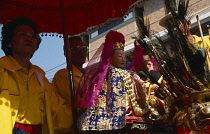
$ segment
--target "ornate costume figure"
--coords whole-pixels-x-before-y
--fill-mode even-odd
[[[142,116],[136,116],[135,113],[132,112],[132,110],[129,111],[126,116],[127,127],[129,127],[137,132],[151,132],[151,126],[152,122],[151,118],[149,118],[150,113],[151,115],[151,108],[149,105],[149,100],[147,97],[147,91],[145,81],[141,80],[143,79],[139,77],[138,73],[137,73],[139,69],[144,63],[143,55],[143,51],[141,47],[134,42],[134,51],[131,58],[132,60],[130,65],[126,68],[130,73],[132,75],[132,79],[135,84],[136,85],[134,90],[138,101],[142,108],[146,110],[147,109],[148,111]]]
[[[76,97],[77,107],[86,107],[86,110],[82,116],[78,120],[78,128],[83,131],[97,131],[112,130],[116,130],[123,129],[126,123],[126,112],[129,107],[132,109],[136,116],[142,116],[145,112],[141,107],[138,102],[134,90],[134,84],[132,80],[132,77],[128,71],[121,69],[124,67],[125,61],[124,44],[125,42],[123,34],[115,31],[110,31],[106,36],[105,43],[102,44],[96,53],[90,61],[84,72],[82,79],[81,79]]]
[[[205,133],[209,133],[209,125],[208,121],[209,115],[209,108],[210,110],[208,99],[209,101],[209,96],[205,95],[209,93],[209,85],[210,87],[209,79],[209,75],[205,72],[206,68],[207,70],[205,62],[209,60],[206,55],[208,55],[209,48],[210,44],[209,37],[205,36],[203,42],[201,38],[195,35],[191,35],[190,31],[191,23],[189,19],[189,15],[188,6],[189,0],[180,0],[177,4],[177,8],[174,8],[171,3],[166,1],[166,6],[171,10],[171,14],[164,17],[160,22],[161,25],[166,27],[172,40],[175,45],[179,44],[180,46],[179,50],[175,50],[176,56],[172,58],[177,62],[182,64],[186,64],[182,67],[186,68],[187,72],[184,71],[180,72],[179,71],[180,75],[179,79],[183,81],[184,88],[178,88],[179,92],[183,92],[180,94],[186,94],[183,96],[177,96],[178,99],[174,100],[178,110],[174,117],[174,121],[176,122],[177,130],[178,133],[188,133],[192,132]],[[181,53],[183,54],[183,58],[179,60],[180,54]],[[176,33],[174,37],[173,32]],[[176,81],[172,83],[177,84]],[[179,51],[179,53],[176,52]]]
[[[200,81],[205,82],[205,79],[210,79],[208,73],[208,66],[205,66],[205,62],[210,62],[208,58],[206,58],[207,55],[210,48],[210,41],[209,36],[204,36],[203,40],[202,42],[202,38],[197,36],[198,35],[192,35],[190,31],[191,26],[191,22],[189,19],[190,16],[187,14],[182,13],[183,11],[179,10],[181,11],[176,10],[173,15],[170,13],[165,16],[160,20],[159,24],[167,29],[172,38],[172,36],[173,34],[177,36],[179,39],[178,35],[180,34],[179,32],[182,32],[184,36],[185,36],[187,40],[188,46],[190,50],[189,50],[186,48],[183,49],[183,54],[184,52],[188,61],[189,66],[192,72]],[[171,30],[175,27],[179,27],[179,31],[175,28],[177,30]],[[194,52],[192,53],[194,54],[190,54],[190,51]],[[179,21],[177,22],[175,23],[174,21]],[[182,8],[184,8],[183,5]],[[184,4],[179,4],[182,5]],[[177,19],[172,19],[175,18]],[[205,43],[205,47],[204,45]],[[206,71],[206,75],[205,73]]]
[[[173,105],[175,108],[173,111],[175,114],[173,119],[175,123],[176,127],[177,133],[181,133],[188,134],[193,132],[206,134],[209,133],[209,128],[210,124],[209,121],[210,109],[209,102],[210,98],[209,95],[210,89],[209,91],[210,84],[206,77],[204,70],[205,67],[206,53],[207,55],[206,48],[199,45],[202,42],[197,42],[192,43],[192,40],[196,41],[196,36],[193,37],[189,32],[189,26],[188,6],[189,0],[179,0],[178,3],[174,4],[175,0],[165,0],[166,7],[170,10],[171,14],[169,15],[170,17],[166,20],[164,24],[167,25],[168,34],[171,42],[171,47],[173,48],[174,54],[173,56],[170,55],[164,45],[163,41],[158,37],[155,36],[147,38],[151,41],[149,43],[141,38],[137,40],[140,45],[147,51],[149,55],[153,56],[160,66],[161,73],[167,81],[171,88],[166,88],[165,90],[168,95],[173,101]],[[172,6],[176,5],[176,9]]]
[[[135,54],[131,63],[128,67],[127,69],[135,71],[140,77],[143,81],[144,85],[145,88],[143,89],[147,100],[146,100],[145,104],[147,104],[149,109],[150,109],[150,112],[146,115],[144,117],[151,119],[151,124],[155,124],[163,128],[159,131],[163,132],[165,131],[169,132],[173,132],[172,128],[171,130],[163,130],[164,128],[163,127],[167,126],[168,129],[170,125],[174,124],[170,121],[168,121],[169,117],[170,109],[171,105],[171,101],[167,94],[163,92],[161,88],[166,87],[164,87],[163,78],[158,71],[153,68],[158,68],[157,62],[152,58],[149,57],[140,45],[139,46],[135,40],[134,44],[135,46],[134,50],[134,54]],[[141,121],[140,126],[142,126],[146,123]],[[152,129],[154,125],[152,125],[150,129],[151,132],[153,130]],[[161,120],[164,124],[160,124]],[[159,124],[154,123],[159,122]]]

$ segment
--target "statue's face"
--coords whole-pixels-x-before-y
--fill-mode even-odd
[[[126,56],[124,51],[119,49],[120,50],[114,50],[111,61],[111,64],[115,67],[119,68],[123,68],[126,62]]]

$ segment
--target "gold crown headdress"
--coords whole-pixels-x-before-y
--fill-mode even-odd
[[[116,42],[114,45],[114,49],[113,47],[114,51],[116,49],[120,49],[124,51],[124,44],[120,42]]]
[[[144,61],[150,61],[150,59],[149,55],[144,55],[143,57]]]

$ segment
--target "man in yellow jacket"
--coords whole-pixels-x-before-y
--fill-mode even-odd
[[[0,124],[0,134],[40,134],[38,133],[47,134],[54,134],[53,129],[66,129],[69,125],[69,121],[62,119],[67,118],[67,119],[71,118],[70,110],[70,106],[64,103],[64,101],[59,95],[54,92],[53,88],[46,78],[43,70],[37,66],[33,65],[30,60],[34,53],[38,49],[41,39],[38,35],[38,30],[36,24],[31,20],[24,17],[20,17],[13,20],[6,25],[2,27],[2,48],[6,56],[0,58]]]
[[[88,46],[83,43],[81,38],[78,36],[74,36],[69,38],[69,41],[71,52],[72,67],[74,83],[75,92],[79,84],[81,77],[82,77],[83,67],[82,67],[86,60],[87,54]],[[62,69],[57,72],[56,73],[53,79],[52,83],[56,92],[64,99],[66,104],[69,104],[71,101],[70,97],[71,97],[69,86],[69,82],[68,71],[65,67],[64,69]],[[66,133],[72,130],[73,129],[72,127],[73,121],[71,117],[70,123],[71,122],[69,127],[70,127],[68,131],[62,131],[64,130],[58,131],[55,132],[57,133]],[[65,51],[64,54],[66,57]],[[72,114],[72,111],[71,112]]]

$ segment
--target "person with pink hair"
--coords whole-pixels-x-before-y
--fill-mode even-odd
[[[133,110],[133,113],[137,116],[142,116],[146,113],[141,107],[137,101],[136,95],[134,91],[135,84],[133,83],[132,78],[129,72],[123,69],[126,59],[124,49],[124,45],[125,41],[122,33],[115,31],[109,31],[106,36],[105,41],[99,48],[86,67],[79,85],[76,96],[75,100],[77,108],[86,108],[85,112],[79,117],[78,122],[78,129],[84,133],[101,133],[122,132],[120,131],[112,131],[114,130],[123,130],[126,124],[126,112],[129,107]]]

